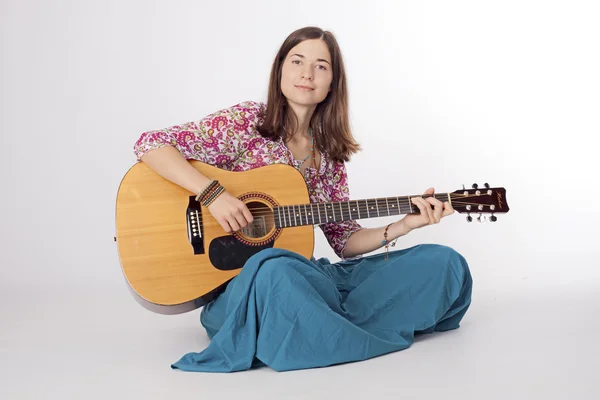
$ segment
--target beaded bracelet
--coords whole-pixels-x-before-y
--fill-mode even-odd
[[[205,194],[200,200],[200,201],[203,205],[218,189],[218,188],[222,186],[218,184],[219,185],[215,185],[207,192]]]
[[[398,238],[395,239],[391,245],[388,243],[391,243],[387,240],[388,236],[388,232],[387,234],[388,228],[393,224],[388,224],[390,225],[387,225],[384,231],[384,240],[382,241],[382,245],[385,245],[385,250],[386,252],[384,256],[384,260],[388,262],[389,246],[394,247]]]
[[[203,200],[209,193],[211,191],[217,186],[219,185],[219,184],[218,180],[212,180],[204,189],[203,191],[198,194],[195,198],[196,201],[202,202]]]
[[[224,187],[219,185],[203,202],[202,204],[206,207],[208,207],[213,202],[225,191]]]

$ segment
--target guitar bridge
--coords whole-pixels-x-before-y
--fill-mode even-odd
[[[195,200],[195,196],[189,196],[189,203],[186,212],[186,217],[188,238],[195,254],[205,254],[205,249],[203,237],[203,230],[201,204]]]

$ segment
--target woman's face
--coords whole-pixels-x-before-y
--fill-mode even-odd
[[[312,39],[303,41],[290,50],[283,62],[281,81],[281,89],[288,102],[303,106],[315,106],[325,99],[330,89],[333,76],[331,64],[331,57],[326,44],[322,39]]]

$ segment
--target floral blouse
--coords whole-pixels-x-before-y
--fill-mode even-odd
[[[200,161],[229,171],[244,171],[271,164],[282,163],[292,165],[300,170],[302,160],[295,160],[291,152],[284,144],[281,138],[275,141],[261,136],[256,127],[264,116],[266,106],[263,102],[246,101],[208,115],[200,120],[173,126],[163,129],[144,132],[134,145],[134,152],[138,160],[148,151],[167,145],[174,145],[186,159]],[[307,166],[304,177],[308,187],[311,202],[349,201],[349,191],[345,163],[333,161],[322,151],[318,175],[313,167]],[[364,228],[355,221],[348,221],[326,223],[319,225],[330,245],[338,257],[344,260],[343,253],[348,239],[351,234]]]

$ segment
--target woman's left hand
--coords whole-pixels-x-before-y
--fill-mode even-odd
[[[411,197],[411,202],[419,208],[420,214],[408,214],[397,223],[403,225],[404,231],[407,233],[412,230],[425,226],[439,223],[443,218],[454,213],[454,210],[448,201],[443,202],[433,197],[429,197],[425,199],[422,197]],[[432,195],[435,193],[434,188],[430,188],[425,191],[424,195]]]

